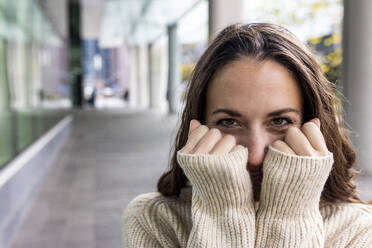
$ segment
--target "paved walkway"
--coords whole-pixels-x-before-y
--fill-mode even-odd
[[[39,195],[23,225],[14,240],[12,248],[83,248],[104,247],[117,248],[121,247],[121,219],[122,213],[129,201],[139,194],[155,190],[157,180],[167,167],[171,137],[176,125],[176,117],[167,117],[146,113],[131,113],[123,115],[122,113],[89,111],[76,113],[71,135],[41,188]]]
[[[98,112],[92,111],[75,112],[75,118],[70,139],[66,143],[61,153],[43,184],[36,200],[12,244],[11,248],[86,248],[121,247],[121,216],[129,201],[139,194],[154,191],[157,180],[167,167],[170,144],[174,140],[170,137],[175,134],[176,116],[168,117],[147,113],[132,113],[126,114],[111,112]],[[371,178],[361,178],[360,185],[364,191],[362,195],[367,199],[372,200],[372,195],[370,189],[372,185]]]

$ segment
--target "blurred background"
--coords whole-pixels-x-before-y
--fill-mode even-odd
[[[372,201],[372,167],[370,162],[372,158],[372,106],[370,102],[372,95],[371,71],[372,57],[372,1],[330,0],[181,0],[0,0],[0,247],[121,247],[121,214],[130,200],[140,193],[155,191],[156,181],[167,168],[169,154],[182,108],[184,91],[196,62],[218,31],[235,22],[270,22],[285,26],[312,48],[326,76],[339,91],[353,143],[358,152],[358,168],[362,173],[356,182],[362,199]]]

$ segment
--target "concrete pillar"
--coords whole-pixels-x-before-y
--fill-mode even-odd
[[[5,40],[0,40],[0,114],[1,116],[1,112],[7,112],[10,108],[10,93],[8,75],[8,71],[7,50],[7,41]]]
[[[28,72],[27,81],[29,82],[30,86],[30,104],[33,108],[37,108],[41,107],[42,96],[41,96],[43,89],[43,83],[47,84],[54,83],[52,82],[43,82],[42,77],[42,65],[40,59],[40,53],[42,50],[40,46],[40,45],[33,43],[35,44],[30,44],[28,50],[26,59],[28,63]]]
[[[168,104],[166,98],[167,87],[168,81],[168,74],[167,76],[168,68],[168,49],[167,40],[165,36],[156,42],[152,44],[149,53],[151,53],[151,61],[150,66],[151,64],[150,72],[151,70],[150,85],[151,85],[150,89],[150,93],[151,107],[152,109],[162,113],[168,113]]]
[[[371,81],[372,77],[372,71],[371,67],[372,61],[372,14],[372,1],[368,0],[359,0],[357,4],[352,0],[344,0],[344,9],[345,13],[344,17],[343,44],[344,53],[343,76],[343,92],[350,103],[346,105],[346,119],[355,134],[352,140],[357,150],[358,162],[358,167],[366,174],[372,175],[372,134],[371,130],[372,124],[372,85]]]
[[[25,77],[26,72],[25,71],[26,66],[25,59],[25,44],[21,42],[13,41],[8,43],[7,51],[8,63],[8,69],[9,81],[12,85],[11,90],[11,95],[14,100],[13,104],[15,108],[20,109],[24,109],[30,106],[29,92],[29,84],[24,82],[26,82]]]
[[[138,47],[134,45],[132,45],[129,49],[129,62],[130,60],[129,67],[129,88],[128,86],[129,92],[129,105],[132,109],[133,108],[137,107],[138,103],[138,72],[137,74],[138,66],[138,58],[137,53]]]
[[[244,11],[244,0],[233,0],[229,1],[223,0],[209,0],[209,40],[213,39],[217,33],[230,24],[238,22],[243,22],[244,20],[243,9]]]
[[[180,62],[179,45],[177,35],[177,24],[168,25],[168,81],[167,98],[169,105],[169,113],[173,114],[177,112],[178,108],[179,100],[180,100],[177,96],[177,89],[179,86],[181,81]]]
[[[25,44],[26,48],[25,55],[24,59],[26,64],[25,77],[25,84],[28,85],[29,103],[31,108],[39,108],[41,104],[41,92],[43,91],[42,72],[42,64],[40,63],[40,59],[41,45],[39,41],[32,38],[27,42]],[[46,31],[46,24],[35,16],[37,12],[31,11],[27,16],[25,23],[30,23],[30,28],[29,33],[37,34],[38,37],[45,37]]]
[[[154,82],[153,64],[153,51],[152,53],[153,47],[153,43],[149,43],[148,46],[148,74],[149,92],[149,108],[153,109],[155,105],[154,98],[154,93],[153,95],[155,88]]]
[[[22,29],[21,30],[23,35],[11,37],[8,41],[7,51],[8,65],[8,69],[9,81],[11,85],[11,91],[13,102],[14,107],[20,109],[25,109],[30,107],[30,84],[27,80],[28,72],[28,65],[26,59],[28,52],[28,32]],[[32,14],[32,9],[30,9],[32,2],[25,1],[18,5],[14,12],[14,24],[20,28],[34,23],[30,22],[30,17]]]
[[[148,45],[146,44],[140,44],[138,45],[137,56],[137,70],[138,76],[137,74],[138,82],[138,107],[142,109],[144,108],[148,108],[149,106],[149,97],[150,99],[149,90],[149,80],[148,76],[149,72],[148,51]]]

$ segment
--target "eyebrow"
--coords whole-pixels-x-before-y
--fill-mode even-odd
[[[268,114],[269,117],[276,116],[290,112],[293,112],[299,114],[300,112],[299,110],[292,108],[285,108],[283,109],[279,109],[281,110],[274,111]],[[225,113],[231,116],[236,117],[241,117],[242,115],[238,112],[228,109],[218,109],[212,112],[214,113],[211,114],[224,113]]]
[[[286,109],[282,109],[269,113],[268,116],[276,116],[291,112],[293,112],[299,114],[300,112],[299,110],[292,108],[284,108]]]
[[[218,109],[212,112],[214,113],[211,114],[224,113],[225,113],[231,116],[235,117],[239,117],[243,116],[239,113],[232,110],[226,109]]]

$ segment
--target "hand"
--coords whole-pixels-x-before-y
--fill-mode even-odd
[[[317,118],[315,118],[310,121],[303,124],[301,128],[294,127],[290,127],[287,132],[285,136],[284,141],[280,140],[275,141],[271,146],[276,149],[283,152],[296,155],[305,156],[325,156],[329,154],[324,138],[320,130],[320,120]]]
[[[179,151],[186,154],[224,154],[235,151],[244,147],[240,145],[236,145],[236,140],[234,136],[230,135],[223,135],[220,130],[215,128],[209,129],[207,126],[203,125],[197,120],[193,119],[190,123],[188,139],[184,147]]]

